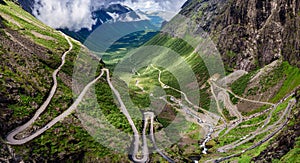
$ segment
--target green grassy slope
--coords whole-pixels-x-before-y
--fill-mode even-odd
[[[4,1],[0,6],[0,72],[0,107],[0,132],[3,139],[13,129],[29,120],[45,99],[52,84],[52,72],[61,64],[61,57],[64,52],[69,49],[69,45],[63,35],[59,32],[45,25],[11,1]],[[96,160],[122,160],[126,161],[127,157],[117,155],[112,152],[93,139],[82,126],[76,114],[72,114],[62,122],[57,124],[46,132],[41,136],[24,145],[18,146],[11,146],[16,155],[16,159],[23,160],[27,162],[31,160],[42,161],[68,161],[73,162],[73,160],[94,162]],[[61,113],[71,105],[73,101],[73,93],[71,88],[71,84],[74,64],[79,53],[82,49],[82,45],[73,40],[72,43],[74,47],[72,51],[66,56],[66,62],[58,76],[58,88],[56,93],[48,108],[38,121],[34,124],[34,128],[41,127]],[[0,158],[10,158],[6,145],[0,142]],[[104,101],[103,104],[109,105],[112,101]],[[33,132],[32,128],[26,132]],[[104,91],[110,89],[103,87]],[[104,82],[106,81],[100,81],[98,85]],[[82,55],[89,55],[87,53]]]

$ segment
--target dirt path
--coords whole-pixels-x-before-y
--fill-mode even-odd
[[[224,87],[221,87],[214,82],[212,82],[214,86],[219,88],[220,89],[225,91],[228,92],[233,95],[237,98],[241,100],[250,102],[255,103],[267,105],[270,105],[275,106],[275,104],[269,102],[265,102],[254,100],[247,99],[239,96],[232,92],[231,90],[223,88]]]

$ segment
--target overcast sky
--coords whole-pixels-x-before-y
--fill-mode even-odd
[[[54,28],[67,28],[74,31],[78,30],[82,28],[87,28],[91,29],[92,25],[95,23],[92,19],[91,9],[96,9],[103,5],[108,5],[112,3],[120,3],[125,5],[135,10],[139,9],[143,11],[164,11],[176,13],[180,10],[180,8],[186,0],[35,0],[36,2],[34,9],[34,15],[39,19],[48,25]]]

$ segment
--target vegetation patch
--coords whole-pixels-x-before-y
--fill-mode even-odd
[[[296,67],[292,66],[287,62],[283,62],[282,66],[281,67],[284,71],[285,81],[284,79],[283,85],[280,89],[278,93],[276,95],[271,101],[272,102],[277,102],[289,93],[291,92],[300,85],[300,69]]]
[[[232,83],[231,88],[234,93],[240,96],[242,96],[244,94],[246,87],[247,89],[248,84],[251,79],[251,78],[255,72],[251,72],[253,73],[249,73],[239,78],[239,79]]]

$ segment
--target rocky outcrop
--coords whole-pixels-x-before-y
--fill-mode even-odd
[[[189,0],[184,6],[181,14],[195,20],[199,23],[200,27],[209,33],[215,42],[221,54],[226,65],[231,68],[247,70],[252,70],[258,67],[262,67],[281,57],[288,61],[292,64],[300,67],[300,54],[299,50],[300,36],[300,0],[248,0],[250,1],[236,0],[229,1],[225,0],[203,0],[199,1],[193,0]]]

